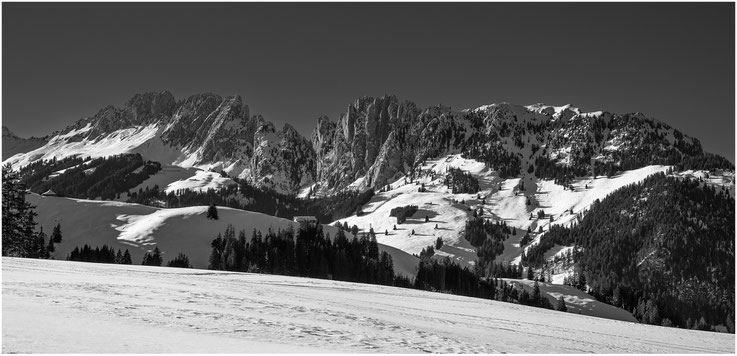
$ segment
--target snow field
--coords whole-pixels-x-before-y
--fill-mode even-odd
[[[53,137],[46,145],[29,152],[16,154],[2,163],[11,163],[15,170],[38,160],[55,158],[60,159],[73,156],[90,157],[95,158],[130,152],[146,142],[155,138],[159,128],[155,125],[140,126],[119,130],[95,140],[84,139],[76,142],[66,142],[70,137],[87,132],[91,129],[90,123],[84,128],[70,131],[69,133]]]
[[[281,276],[142,266],[109,265],[47,260],[4,258],[2,262],[3,287],[2,352],[104,353],[125,352],[219,353],[224,352],[251,353],[317,352],[370,353],[585,353],[735,353],[734,335],[668,328],[591,317],[486,300],[400,288]]]

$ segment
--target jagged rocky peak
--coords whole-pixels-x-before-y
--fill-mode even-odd
[[[354,135],[358,132],[364,131],[368,120],[375,121],[377,118],[377,111],[380,107],[384,107],[391,100],[397,101],[394,96],[385,96],[387,95],[378,98],[370,97],[363,97],[359,98],[352,104],[348,106],[346,113],[341,119],[340,123],[343,130],[345,140],[350,141],[354,139]]]
[[[282,193],[295,193],[304,186],[314,183],[316,174],[315,165],[315,153],[309,140],[302,136],[290,124],[285,124],[281,130],[277,130],[273,123],[265,120],[258,114],[255,118],[257,128],[254,137],[254,147],[251,165],[251,180],[258,185],[270,188]]]
[[[317,119],[317,124],[312,134],[311,139],[312,144],[315,151],[328,149],[332,149],[333,136],[336,130],[337,124],[331,121],[327,116],[323,115]]]
[[[85,134],[92,139],[109,133],[116,130],[136,126],[153,124],[163,120],[169,120],[176,107],[176,102],[172,94],[167,91],[136,94],[125,103],[124,107],[118,108],[112,105],[108,105],[96,113],[93,117],[78,123],[72,129],[80,129],[88,124],[92,125],[91,129]],[[72,130],[67,127],[67,132]]]
[[[626,168],[666,162],[661,157],[676,160],[681,154],[696,155],[702,151],[698,141],[641,114],[582,113],[577,107],[539,104],[524,106],[507,103],[492,104],[457,112],[441,105],[419,108],[411,101],[400,101],[396,96],[362,97],[350,103],[337,121],[332,121],[326,116],[319,117],[310,137],[306,138],[286,123],[280,130],[260,115],[251,116],[249,108],[238,95],[226,97],[210,93],[197,94],[178,101],[168,92],[136,94],[121,108],[107,106],[92,117],[79,121],[48,142],[46,157],[71,141],[83,141],[82,145],[64,147],[71,154],[93,155],[107,140],[95,140],[107,134],[119,141],[130,140],[128,151],[145,144],[146,152],[164,163],[186,166],[219,166],[231,175],[246,179],[257,185],[272,188],[282,193],[293,194],[315,182],[318,193],[333,193],[350,185],[359,189],[378,188],[407,174],[425,159],[459,153],[485,163],[505,177],[517,176],[532,166],[534,174],[551,175],[536,169],[562,165],[576,172],[586,172],[593,156],[604,163]],[[44,156],[31,155],[14,159],[17,164],[25,164]],[[3,127],[4,137],[12,138],[9,129]],[[6,139],[3,143],[4,160],[6,152]],[[75,135],[66,134],[76,129]]]
[[[140,94],[135,94],[126,104],[132,115],[132,122],[135,124],[147,124],[159,119],[171,117],[176,107],[176,102],[174,96],[168,91],[163,91],[158,93],[152,92]]]
[[[373,166],[372,175],[376,175],[382,182],[387,175],[392,176],[398,171],[404,171],[405,160],[415,158],[413,153],[405,154],[399,149],[405,146],[406,139],[412,135],[413,126],[417,121],[420,111],[414,103],[406,101],[400,102],[395,95],[386,95],[379,97],[361,97],[348,106],[346,112],[335,124],[325,116],[318,118],[316,127],[312,135],[312,144],[316,155],[317,177],[321,190],[330,190],[339,189],[366,175]],[[402,162],[397,166],[380,164],[376,165],[377,160]],[[392,149],[384,148],[394,131],[397,138],[391,142]],[[373,180],[370,185],[366,180],[368,187],[373,186]]]
[[[223,99],[221,96],[210,93],[204,93],[202,94],[196,94],[191,96],[180,102],[174,116],[176,120],[186,119],[190,122],[195,122],[199,120],[203,120],[222,103]]]
[[[288,123],[285,123],[282,128],[282,132],[285,138],[294,139],[304,139],[293,126]]]

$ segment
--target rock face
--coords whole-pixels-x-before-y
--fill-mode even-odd
[[[488,105],[459,112],[440,106],[419,109],[411,102],[399,102],[393,95],[376,98],[361,98],[351,105],[336,124],[325,117],[319,118],[312,136],[312,143],[317,159],[317,191],[330,192],[352,185],[360,189],[380,188],[402,175],[412,175],[413,169],[425,159],[455,153],[484,162],[492,169],[498,170],[502,176],[516,176],[525,172],[547,178],[568,177],[589,172],[593,161],[599,174],[624,169],[638,168],[650,164],[674,164],[683,156],[695,156],[703,153],[699,142],[660,122],[648,118],[641,114],[614,114],[605,112],[583,113],[573,106],[554,107],[541,104],[523,106],[506,103]]]
[[[258,122],[254,140],[254,153],[252,159],[252,181],[258,185],[271,187],[277,191],[293,193],[298,191],[301,187],[314,183],[315,173],[315,156],[309,141],[300,135],[292,126],[285,124],[282,130],[277,131],[272,123],[268,122],[257,116]]]
[[[135,126],[144,126],[156,123],[162,120],[166,120],[171,117],[176,104],[173,96],[169,91],[164,91],[159,93],[152,93],[136,94],[127,102],[123,108],[116,108],[112,106],[107,106],[95,115],[92,128],[89,132],[89,136],[96,137],[123,128]]]
[[[319,118],[310,138],[305,138],[289,125],[279,129],[259,115],[253,117],[240,96],[223,97],[209,93],[199,94],[177,101],[170,92],[136,94],[121,108],[107,106],[94,115],[44,139],[23,140],[3,128],[3,160],[8,159],[12,153],[27,152],[8,160],[13,164],[27,164],[36,160],[66,154],[88,155],[121,153],[133,149],[162,163],[221,170],[260,186],[291,195],[312,184],[318,193],[332,193],[350,186],[354,189],[380,188],[404,175],[412,175],[415,168],[426,159],[452,153],[463,153],[466,157],[479,160],[506,177],[529,174],[552,179],[588,171],[593,163],[608,170],[639,168],[648,164],[669,164],[683,157],[703,154],[699,142],[662,123],[639,114],[585,113],[570,105],[556,107],[539,104],[524,106],[505,103],[487,105],[458,112],[442,106],[433,106],[421,109],[411,102],[398,100],[395,96],[363,97],[350,104],[336,123],[325,116]]]
[[[405,145],[405,137],[420,112],[413,103],[407,102],[400,103],[395,96],[384,96],[377,98],[362,97],[347,108],[347,113],[341,117],[338,123],[331,122],[325,117],[320,118],[312,136],[312,143],[317,159],[317,178],[319,189],[328,190],[339,189],[362,177],[366,177],[362,186],[364,188],[382,185],[397,173],[411,167],[414,162],[414,154],[405,155],[401,150]]]

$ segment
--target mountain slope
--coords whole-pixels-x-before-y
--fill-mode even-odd
[[[565,245],[576,244],[573,256],[593,295],[600,299],[634,312],[644,322],[658,324],[664,322],[683,327],[693,327],[698,320],[700,328],[722,325],[734,331],[734,244],[735,224],[734,199],[720,187],[714,188],[698,181],[672,177],[660,173],[649,177],[642,182],[619,189],[604,200],[595,202],[583,218],[570,228],[557,227],[552,229],[541,238],[539,245],[531,249],[523,259],[523,263],[539,267],[542,263],[541,252],[555,244]]]
[[[486,300],[400,288],[281,276],[141,266],[110,265],[56,261],[3,258],[3,352],[178,352],[271,352],[414,353],[427,352],[450,353],[734,353],[734,335],[667,328],[610,320]],[[69,333],[70,328],[84,332]]]
[[[418,170],[414,181],[410,183],[410,178],[402,176],[384,192],[378,192],[362,209],[362,214],[338,220],[340,224],[356,225],[360,231],[368,231],[371,227],[376,231],[378,242],[418,255],[422,249],[434,244],[439,237],[444,241],[443,247],[435,252],[440,256],[448,256],[460,263],[466,263],[473,266],[477,258],[476,249],[461,237],[466,221],[472,217],[474,212],[483,209],[481,216],[494,222],[504,222],[511,228],[516,229],[515,235],[510,235],[504,242],[504,251],[495,258],[497,262],[518,263],[522,253],[529,245],[519,246],[527,228],[531,229],[535,243],[539,235],[537,231],[542,227],[545,232],[553,225],[568,225],[597,199],[603,199],[614,190],[642,180],[650,174],[667,171],[667,166],[650,166],[626,172],[610,178],[604,177],[593,179],[583,177],[571,182],[575,190],[567,190],[550,180],[539,180],[529,176],[525,178],[525,191],[518,190],[521,179],[517,178],[502,179],[498,172],[487,168],[485,164],[476,160],[462,158],[460,153],[426,161]],[[444,183],[445,171],[451,168],[459,168],[479,181],[479,192],[454,194]],[[407,205],[417,205],[419,210],[404,223],[398,225],[396,217],[390,217],[390,210]],[[536,216],[540,210],[544,210],[546,215],[542,220]],[[532,203],[528,206],[525,200],[529,197]],[[424,185],[426,192],[417,192]]]
[[[46,144],[48,138],[37,138],[33,137],[26,139],[21,138],[14,134],[10,129],[3,125],[2,130],[2,160],[4,161],[18,153],[22,153],[34,150]]]
[[[139,264],[144,254],[157,246],[163,253],[164,262],[173,259],[180,252],[186,254],[195,268],[207,268],[212,240],[230,224],[238,231],[244,229],[250,239],[250,232],[256,229],[265,232],[269,229],[286,229],[290,227],[298,228],[298,224],[292,221],[263,214],[222,207],[218,208],[219,220],[209,220],[205,218],[207,206],[167,209],[163,209],[128,203],[39,196],[31,193],[26,200],[35,205],[39,224],[45,231],[50,232],[57,223],[62,224],[63,242],[55,245],[54,259],[64,259],[75,248],[88,244],[93,247],[101,247],[105,244],[116,249],[129,249],[134,263]],[[380,245],[380,250],[386,251],[392,256],[396,273],[414,277],[417,259],[397,249]],[[331,227],[325,227],[327,233],[334,237],[337,229]]]
[[[482,162],[505,178],[533,173],[538,178],[555,179],[557,184],[565,184],[577,176],[590,175],[614,175],[617,171],[631,170],[650,165],[672,165],[693,157],[702,157],[704,153],[698,140],[684,135],[679,131],[661,122],[651,119],[640,113],[616,114],[605,112],[585,113],[571,106],[553,107],[542,104],[523,106],[507,103],[493,104],[457,112],[441,105],[420,109],[410,102],[400,102],[394,95],[375,98],[367,97],[358,99],[336,123],[321,116],[312,135],[312,143],[317,156],[317,190],[327,193],[351,185],[355,180],[355,188],[380,188],[403,175],[411,176],[414,169],[426,160],[456,153]],[[716,168],[733,168],[733,164],[723,160]]]
[[[250,116],[249,109],[238,95],[226,98],[211,94],[197,94],[177,103],[171,93],[166,92],[137,94],[121,108],[109,106],[102,109],[92,117],[81,120],[62,131],[51,135],[46,144],[3,160],[17,169],[39,160],[59,159],[72,156],[90,157],[94,158],[124,153],[139,153],[146,159],[180,167],[223,170],[230,175],[254,181],[263,186],[287,193],[294,192],[311,183],[314,177],[314,165],[307,164],[304,169],[294,169],[306,162],[313,162],[310,145],[289,126],[273,135],[259,134],[265,127],[274,126],[259,116]],[[253,169],[262,162],[274,167],[271,175],[278,178],[264,179],[266,173]],[[254,149],[262,146],[271,146],[280,148],[275,152],[262,152]],[[294,157],[282,154],[289,151]]]

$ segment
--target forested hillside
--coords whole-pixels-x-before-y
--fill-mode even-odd
[[[42,193],[50,189],[62,196],[78,198],[102,198],[103,200],[114,199],[124,192],[136,186],[161,169],[161,165],[157,162],[145,161],[140,154],[122,154],[95,159],[76,157],[70,157],[59,160],[56,159],[37,161],[20,169],[19,173],[22,183],[27,185],[33,192]]]
[[[599,299],[632,312],[642,322],[708,330],[720,324],[734,332],[735,257],[734,253],[735,219],[735,200],[723,190],[704,185],[695,180],[676,179],[661,173],[652,176],[640,183],[620,189],[601,201],[597,201],[580,221],[571,228],[556,226],[542,237],[539,244],[529,250],[522,261],[533,266],[542,266],[544,253],[555,245],[575,245],[573,258],[590,289],[590,293]]]

